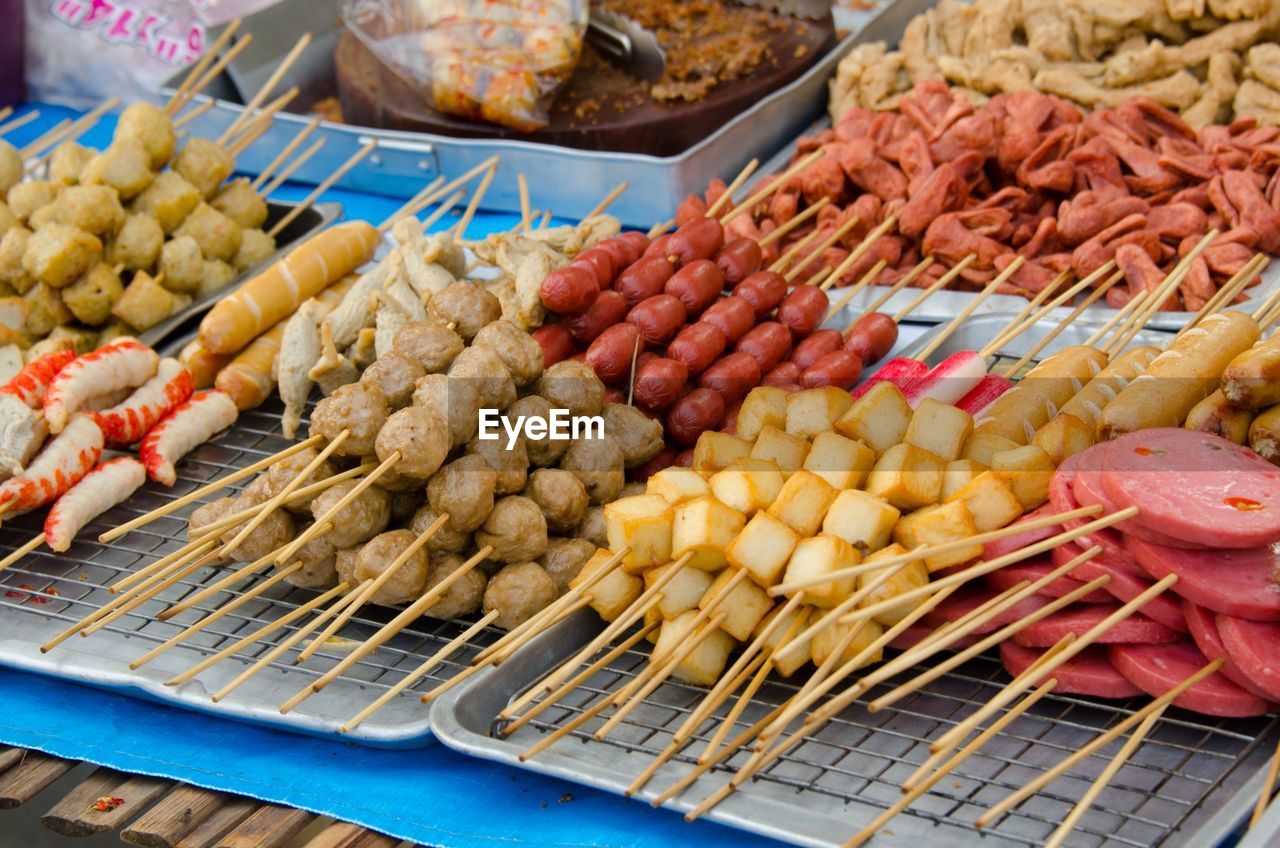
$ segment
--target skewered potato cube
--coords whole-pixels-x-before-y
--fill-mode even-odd
[[[41,282],[29,289],[23,296],[26,306],[26,331],[34,337],[44,337],[58,325],[72,321],[72,315],[63,302],[59,290]]]
[[[35,280],[23,265],[23,257],[30,239],[33,234],[29,229],[21,226],[13,226],[0,239],[0,281],[11,287],[19,294],[23,294],[35,284]]]
[[[233,155],[221,145],[213,141],[198,137],[191,137],[179,152],[173,164],[173,169],[190,183],[205,198],[211,197],[228,177],[234,172],[235,164]]]
[[[134,199],[132,211],[152,217],[159,223],[166,235],[171,233],[179,227],[185,219],[201,202],[200,192],[179,173],[172,171],[166,171],[157,175],[150,186]]]
[[[1057,467],[1046,452],[1036,445],[1028,445],[999,453],[992,458],[991,468],[1007,482],[1025,510],[1032,510],[1047,501],[1050,481]]]
[[[836,668],[841,668],[862,654],[883,635],[884,629],[875,619],[865,619],[853,624],[846,624],[835,622],[814,634],[811,645],[812,658],[816,665],[823,666],[838,649],[840,655],[833,660]],[[860,668],[880,661],[883,656],[883,648],[878,648],[859,661],[853,668]],[[839,651],[841,644],[847,641],[843,649]]]
[[[764,589],[748,577],[731,588],[710,614],[714,616],[723,613],[725,617],[719,626],[739,642],[748,639],[756,626],[773,606],[773,602]],[[715,579],[699,602],[699,608],[706,609],[712,601],[724,592],[731,581],[741,572],[732,568],[725,568]]]
[[[155,266],[165,241],[165,235],[159,224],[151,217],[139,214],[132,214],[127,216],[124,222],[107,247],[106,261],[112,265],[123,263],[127,271],[149,270]]]
[[[823,522],[823,532],[843,539],[863,552],[876,551],[888,544],[893,528],[901,516],[901,512],[890,504],[863,491],[857,490],[846,490],[839,493],[828,510]]]
[[[791,557],[783,578],[783,583],[822,578],[836,571],[857,565],[861,560],[859,553],[845,540],[837,536],[825,533],[820,535],[801,540],[797,545]],[[805,600],[814,606],[826,608],[834,607],[850,595],[856,583],[856,577],[840,577],[804,589]]]
[[[782,490],[784,479],[775,462],[767,460],[744,457],[734,461],[726,468],[712,475],[708,482],[712,494],[722,502],[745,515],[750,515],[771,505]]]
[[[269,259],[275,251],[276,247],[274,239],[262,230],[256,229],[244,229],[242,232],[241,245],[231,264],[240,272],[256,266]]]
[[[26,180],[11,188],[6,197],[6,201],[12,213],[21,220],[28,220],[36,211],[53,203],[57,197],[59,186],[49,181],[43,180]]]
[[[985,466],[990,468],[992,459],[996,453],[1017,448],[1019,444],[996,433],[976,428],[967,440],[962,454],[962,458],[975,460]]]
[[[881,584],[867,593],[859,604],[859,608],[865,608],[925,585],[929,582],[929,572],[924,563],[917,559],[902,565],[892,565],[884,567],[893,573]],[[916,609],[920,600],[909,600],[875,614],[873,619],[885,627],[892,627]],[[906,554],[908,549],[895,543],[866,558],[863,563],[870,563]],[[885,572],[882,570],[859,575],[859,590],[869,587]]]
[[[787,411],[787,392],[779,387],[769,386],[758,386],[748,393],[740,408],[737,420],[737,433],[740,437],[753,442],[765,425],[781,429],[786,427]]]
[[[945,467],[942,489],[940,495],[940,500],[944,502],[950,499],[953,494],[962,488],[980,474],[987,470],[985,466],[973,459],[958,459],[948,463]]]
[[[818,475],[836,489],[852,489],[862,485],[875,462],[875,453],[863,443],[849,439],[834,432],[824,432],[816,435],[803,465],[804,469]]]
[[[231,219],[208,204],[202,203],[196,207],[174,234],[176,237],[189,236],[195,240],[206,258],[228,261],[234,258],[239,248],[242,235],[241,228]]]
[[[768,508],[768,512],[785,523],[802,536],[810,536],[817,532],[830,506],[840,492],[817,475],[802,469],[797,471],[787,480],[778,496]]]
[[[62,290],[62,301],[79,322],[93,326],[101,325],[110,317],[112,308],[121,297],[124,291],[124,286],[119,276],[112,267],[100,262],[91,268],[78,280]]]
[[[33,278],[56,288],[61,288],[78,278],[102,254],[102,244],[95,236],[75,228],[59,224],[50,224],[35,232],[28,241],[23,257],[23,266]]]
[[[658,607],[655,606],[646,608],[642,618],[642,624],[646,627],[650,625],[658,625],[646,635],[645,639],[652,644],[656,644],[660,631],[660,626],[665,620]]]
[[[590,600],[590,606],[606,621],[613,621],[639,597],[643,590],[643,581],[639,576],[632,574],[621,568],[615,568],[584,592]],[[609,551],[601,549],[597,551],[585,565],[579,574],[570,581],[571,588],[584,584],[589,580],[613,558]]]
[[[715,578],[711,573],[685,565],[680,567],[675,575],[666,582],[661,590],[660,599],[655,607],[663,619],[673,619],[691,609],[696,609]],[[667,568],[653,568],[642,574],[646,590],[667,575]]]
[[[892,382],[882,381],[874,385],[861,397],[856,400],[846,413],[835,422],[835,429],[846,437],[860,441],[875,451],[878,456],[903,440],[912,416],[912,411],[901,391]]]
[[[622,498],[605,505],[606,532],[610,549],[617,552],[630,547],[630,552],[623,558],[623,567],[637,572],[668,562],[671,558],[673,510],[671,504],[660,496],[648,494]]]
[[[646,493],[662,497],[669,503],[674,505],[689,499],[709,494],[710,489],[705,478],[691,468],[672,466],[661,470],[649,478],[646,484]]]
[[[1023,507],[1015,493],[1000,475],[992,471],[984,471],[944,500],[948,502],[956,501],[964,503],[979,532],[986,532],[1006,526],[1022,515]]]
[[[221,291],[235,278],[237,273],[233,267],[227,263],[220,260],[207,260],[204,264],[204,271],[200,285],[196,293],[196,297],[203,298]]]
[[[674,508],[674,522],[672,534],[672,557],[677,560],[689,554],[688,566],[708,571],[717,571],[726,564],[725,549],[745,526],[745,516],[709,495],[687,501]]]
[[[93,157],[82,170],[79,182],[83,184],[100,185],[114,189],[120,197],[127,200],[137,196],[150,185],[154,176],[151,170],[149,154],[140,142],[129,138],[114,140],[107,149]]]
[[[802,467],[811,447],[808,441],[801,437],[792,435],[773,426],[766,425],[761,430],[751,451],[752,458],[770,460],[774,461],[785,476],[793,473]]]
[[[757,512],[726,550],[726,557],[730,565],[746,570],[760,586],[769,587],[777,583],[800,539],[799,535],[779,519],[766,512]]]
[[[157,267],[158,272],[164,275],[163,283],[165,287],[173,291],[186,292],[198,291],[203,280],[205,272],[205,261],[199,245],[189,236],[179,236],[165,243],[161,251]]]
[[[99,185],[77,185],[62,189],[54,206],[56,213],[54,218],[57,222],[95,235],[106,236],[113,234],[123,225],[126,215],[114,189]]]
[[[894,528],[893,535],[894,541],[910,549],[923,545],[932,547],[977,536],[978,530],[963,501],[956,500],[949,503],[925,508],[903,517]],[[930,572],[961,564],[981,556],[983,552],[982,544],[965,545],[955,550],[925,557],[924,564]]]
[[[260,229],[268,217],[267,204],[253,188],[249,180],[245,178],[238,178],[230,182],[217,192],[210,205],[236,223],[239,227],[247,229]]]
[[[867,479],[866,489],[869,493],[889,502],[903,511],[910,511],[936,502],[940,494],[945,461],[933,454],[913,445],[902,443],[891,448],[882,454]]]
[[[67,141],[57,145],[51,155],[48,170],[48,176],[50,181],[64,185],[76,185],[80,180],[80,176],[86,166],[98,153],[92,149],[85,147],[73,141]]]
[[[672,676],[691,684],[705,686],[714,685],[724,670],[729,655],[735,644],[733,639],[720,627],[713,628],[705,637],[696,636],[691,630],[694,619],[698,616],[698,612],[690,611],[676,619],[665,622],[662,626],[653,651],[653,655],[670,657],[687,650],[688,654],[676,666]],[[696,645],[689,651],[689,645],[696,641]],[[704,623],[699,628],[707,628],[708,624]]]
[[[756,627],[756,632],[751,635],[755,638],[767,629],[772,628],[770,633],[763,641],[761,650],[769,652],[776,671],[784,677],[789,677],[802,667],[810,658],[810,639],[806,638],[783,653],[778,650],[788,645],[805,630],[809,623],[809,611],[802,605],[788,609],[783,606],[777,606],[768,613]],[[780,616],[786,616],[775,627],[772,623]]]
[[[973,423],[972,416],[963,410],[930,398],[925,398],[917,405],[903,440],[908,443],[924,449],[948,461],[959,458],[965,443],[972,431]]]
[[[819,434],[832,431],[836,420],[840,418],[852,405],[853,401],[849,393],[834,386],[827,386],[805,390],[788,395],[785,432],[810,440]]]
[[[700,474],[708,476],[728,466],[735,460],[751,454],[751,443],[732,435],[715,431],[706,431],[700,435],[694,449],[694,453],[691,467]]]
[[[1063,460],[1092,446],[1095,441],[1094,429],[1073,415],[1065,413],[1056,416],[1036,431],[1031,443],[1042,449],[1056,465],[1061,464]]]
[[[97,348],[97,331],[91,328],[79,327],[68,325],[60,325],[53,329],[44,341],[54,341],[69,340],[76,355],[81,355],[91,352]]]
[[[136,274],[112,309],[112,314],[138,331],[146,330],[173,314],[178,303],[174,294],[165,288],[152,277],[143,270]]]

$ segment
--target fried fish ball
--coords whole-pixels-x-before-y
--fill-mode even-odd
[[[287,510],[272,510],[262,522],[240,542],[230,554],[238,562],[252,562],[266,556],[297,537],[294,519]],[[227,529],[219,538],[223,544],[231,543],[243,528],[238,525]]]
[[[52,182],[44,180],[27,180],[14,186],[9,190],[6,200],[12,213],[21,220],[27,220],[38,210],[54,202],[57,198],[60,186]]]
[[[483,327],[474,338],[473,345],[487,347],[495,351],[505,364],[517,386],[527,386],[542,374],[544,367],[544,358],[541,346],[531,335],[515,324],[506,320],[497,320]]]
[[[157,175],[149,187],[135,198],[132,205],[132,211],[150,216],[158,222],[166,235],[172,233],[201,202],[201,196],[198,190],[179,173],[172,171],[166,171]]]
[[[263,477],[267,490],[271,496],[278,495],[312,463],[319,455],[319,450],[313,447],[309,447],[278,461],[272,465]],[[327,458],[321,462],[295,490],[333,476],[338,472],[337,466]],[[299,499],[292,499],[284,506],[295,513],[310,514],[310,508],[318,494]]]
[[[123,295],[124,287],[120,277],[111,266],[104,263],[97,263],[77,280],[62,290],[62,300],[77,321],[92,326],[101,325],[110,318],[112,308]]]
[[[35,284],[35,280],[24,266],[23,259],[27,246],[33,233],[27,228],[20,226],[12,226],[0,238],[0,281],[22,294],[29,290]]]
[[[125,221],[126,214],[115,190],[105,185],[78,185],[61,189],[56,202],[56,220],[60,223],[96,235],[110,235],[118,231]]]
[[[428,374],[445,372],[457,356],[467,346],[462,338],[444,323],[436,321],[410,322],[399,329],[393,338],[392,350],[408,356],[418,362]]]
[[[112,308],[112,314],[136,330],[141,331],[156,325],[180,309],[183,305],[175,294],[167,289],[144,270],[136,273],[122,295]]]
[[[425,375],[422,367],[415,361],[392,350],[375,360],[361,375],[360,381],[377,386],[387,398],[390,406],[394,408],[402,407],[409,403],[415,389],[417,380]]]
[[[0,195],[6,194],[11,189],[22,181],[25,169],[21,154],[13,145],[0,138]]]
[[[542,567],[534,561],[509,564],[490,579],[484,593],[483,610],[485,614],[496,610],[500,613],[494,622],[498,627],[509,630],[522,624],[553,602],[558,595],[555,583]]]
[[[205,260],[203,267],[203,274],[195,296],[201,298],[217,293],[224,288],[236,277],[237,273],[233,267],[227,263],[220,260]]]
[[[199,244],[190,236],[181,235],[164,243],[160,253],[157,270],[164,275],[163,285],[170,290],[188,293],[198,291],[203,280],[205,269],[205,260]]]
[[[587,510],[582,521],[575,532],[575,536],[589,541],[601,548],[608,548],[607,531],[603,506],[593,506]]]
[[[387,579],[371,597],[373,604],[395,605],[409,602],[421,597],[427,582],[429,561],[426,551],[419,545]],[[378,534],[362,547],[356,560],[355,577],[361,581],[376,579],[381,575],[410,548],[416,538],[410,530],[399,529]]]
[[[349,435],[334,452],[343,456],[367,456],[374,452],[376,439],[379,431],[387,420],[388,408],[386,397],[377,387],[359,383],[353,383],[341,387],[332,394],[317,403],[310,418],[310,433],[320,435],[329,441],[335,440],[342,431],[349,431]]]
[[[274,254],[276,247],[274,239],[265,232],[259,229],[242,229],[241,234],[241,242],[236,254],[231,263],[236,270],[242,271],[252,268],[267,260]]]
[[[238,178],[231,181],[217,192],[210,204],[214,208],[232,220],[240,227],[246,229],[260,229],[268,217],[268,208],[266,202],[254,189],[247,178]]]
[[[472,614],[481,608],[488,579],[480,568],[471,568],[452,582],[436,602],[425,611],[424,615],[442,619],[453,619]],[[429,591],[456,572],[466,561],[458,554],[445,554],[431,560],[428,571],[428,577],[424,592]]]
[[[138,195],[150,185],[154,177],[150,166],[149,153],[139,141],[126,138],[115,141],[105,150],[91,159],[80,175],[80,184],[96,184],[114,189],[122,199],[128,200]]]
[[[467,446],[468,453],[479,456],[496,472],[496,493],[500,495],[513,494],[524,489],[527,479],[529,463],[524,437],[519,435],[512,446],[508,447],[507,437],[504,432],[496,439],[482,439],[477,436],[470,441]]]
[[[427,483],[427,497],[431,508],[438,515],[449,514],[448,525],[456,531],[471,532],[483,525],[494,505],[497,474],[482,457],[470,453],[445,465]]]
[[[179,152],[172,168],[194,186],[203,198],[210,198],[235,170],[235,163],[233,155],[221,145],[213,141],[198,137],[191,137]]]
[[[660,421],[649,417],[634,407],[624,404],[610,403],[605,405],[602,414],[605,424],[605,432],[614,438],[622,450],[626,468],[633,468],[646,463],[660,452],[665,445],[663,425]]]
[[[489,348],[472,346],[459,353],[450,366],[448,373],[450,378],[471,381],[479,394],[479,401],[482,408],[507,409],[518,397],[512,377],[499,356]]]
[[[451,380],[446,374],[435,373],[424,375],[417,380],[411,400],[414,405],[437,410],[445,416],[450,430],[451,447],[458,447],[467,443],[476,433],[478,426],[478,415],[479,403],[477,391],[471,381]],[[388,355],[396,354],[394,350]]]
[[[429,553],[459,553],[470,547],[471,537],[470,532],[456,529],[446,520],[426,542],[425,546]],[[427,503],[418,508],[410,522],[409,528],[416,536],[425,533],[439,518],[439,514]]]
[[[122,113],[118,121],[114,137],[115,141],[126,139],[137,141],[146,149],[150,158],[150,165],[153,170],[158,170],[166,164],[172,156],[176,143],[176,134],[170,117],[164,110],[150,103],[136,102],[127,107]]]
[[[585,487],[573,472],[561,469],[543,468],[535,471],[530,476],[524,494],[535,502],[542,509],[549,529],[557,533],[570,533],[581,521],[590,503]]]
[[[623,453],[616,440],[607,434],[600,438],[581,438],[573,441],[560,462],[560,468],[573,472],[581,480],[587,491],[592,504],[597,505],[607,503],[617,498],[625,482],[625,467]]]
[[[323,518],[327,512],[354,489],[359,482],[348,480],[333,485],[320,494],[312,504],[312,514],[316,519],[331,522],[333,526],[327,533],[336,548],[348,548],[371,539],[386,528],[390,518],[390,493],[376,484],[369,486],[329,518]]]
[[[524,440],[528,457],[533,465],[541,467],[555,466],[569,447],[569,441],[565,439],[553,439],[547,436],[535,439],[526,435]],[[523,419],[527,422],[538,419],[548,422],[542,429],[548,433],[552,406],[548,400],[539,395],[528,395],[519,399],[507,409],[506,415],[513,420]]]
[[[478,546],[492,545],[494,549],[489,558],[504,562],[520,562],[537,559],[545,553],[548,544],[547,523],[542,511],[532,499],[518,495],[511,495],[497,500],[481,528],[476,531],[475,540]]]
[[[21,225],[21,221],[14,215],[6,202],[0,200],[0,237],[11,228]]]
[[[590,541],[580,538],[566,538],[554,537],[549,539],[547,551],[540,560],[540,564],[555,583],[558,593],[562,593],[568,590],[570,581],[577,577],[585,565],[598,550],[597,546]]]
[[[320,534],[310,539],[294,553],[293,559],[302,566],[289,576],[284,581],[296,587],[319,589],[331,587],[338,583],[338,574],[336,566],[337,552],[328,534]]]
[[[75,185],[81,181],[81,175],[89,162],[98,155],[96,150],[82,146],[73,141],[66,141],[56,146],[49,160],[48,176],[51,181],[65,185]]]
[[[226,261],[233,260],[239,248],[242,235],[241,228],[230,218],[206,203],[200,203],[173,234],[178,237],[189,236],[195,240],[206,258]]]
[[[165,242],[165,234],[159,223],[152,217],[141,214],[131,214],[126,216],[123,223],[107,246],[106,261],[113,265],[123,263],[128,270],[149,270],[156,265]]]
[[[604,403],[604,386],[590,366],[584,362],[573,360],[566,360],[555,364],[545,370],[537,385],[537,393],[547,399],[553,408],[566,409],[572,416],[595,416],[601,413]]]
[[[399,457],[395,464],[395,469],[398,473],[424,480],[430,478],[440,467],[449,453],[450,441],[448,425],[443,415],[434,410],[422,407],[410,406],[390,414],[377,436],[375,446],[378,459],[384,462],[398,453]]]
[[[456,331],[463,339],[470,343],[483,327],[501,317],[501,305],[496,296],[476,283],[464,280],[455,282],[433,295],[426,306],[429,317],[442,323],[454,323]]]
[[[23,255],[23,266],[33,278],[59,289],[75,280],[101,255],[103,248],[101,241],[93,235],[71,226],[60,224],[51,224],[41,228],[30,237]]]

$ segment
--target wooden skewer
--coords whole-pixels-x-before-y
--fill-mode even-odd
[[[844,329],[843,333],[847,334],[859,320],[867,315],[877,311],[895,295],[904,288],[910,285],[926,270],[934,263],[935,259],[931,257],[926,257],[909,272],[891,286],[886,287],[885,291],[881,294],[852,322]]]
[[[442,203],[437,209],[423,220],[423,231],[429,231],[434,224],[444,216],[449,213],[458,202],[467,195],[467,190],[463,189],[459,189]]]
[[[1098,280],[1115,269],[1114,259],[1107,262],[1061,293],[1055,296],[1049,303],[1037,308],[1033,314],[1019,323],[1013,323],[999,339],[999,344],[991,343],[983,349],[988,355],[1009,344],[1012,340],[1049,315],[1055,309],[1072,299],[1078,294],[1092,286]]]
[[[272,173],[284,163],[305,140],[313,133],[320,123],[320,117],[315,117],[294,136],[290,141],[267,165],[251,184],[255,191],[261,192],[262,187],[266,185]]]
[[[850,267],[864,256],[876,242],[897,224],[897,218],[891,215],[880,224],[867,233],[831,275],[828,286],[834,283]],[[827,248],[823,247],[814,251],[810,259],[819,254]],[[803,264],[794,269],[797,274]]]
[[[180,129],[211,110],[217,105],[216,100],[211,98],[206,100],[201,104],[178,117],[173,122],[174,129]]]
[[[852,285],[848,287],[845,293],[838,302],[831,307],[823,321],[824,324],[829,321],[839,312],[844,309],[855,295],[871,284],[887,266],[886,260],[880,259],[858,280]],[[842,271],[838,268],[831,273],[831,278],[835,280]]]
[[[721,226],[726,226],[733,220],[743,213],[748,211],[766,197],[776,192],[784,186],[789,179],[819,159],[826,155],[827,150],[820,148],[794,163],[774,181],[748,197],[744,202],[733,208],[720,219]]]
[[[0,135],[6,135],[11,132],[18,129],[35,120],[39,117],[40,113],[38,109],[33,109],[20,116],[0,126]]]
[[[962,627],[966,627],[980,620],[985,621],[990,616],[1004,610],[1010,599],[1031,585],[1031,581],[1021,580],[1016,584],[994,596],[957,619],[943,623],[933,629],[914,645],[899,653],[891,662],[903,662],[906,668],[919,663],[913,659],[909,664],[904,661],[909,658],[930,656],[937,650],[941,650],[950,645],[952,633]],[[881,669],[891,663],[883,663],[877,670]]]
[[[946,287],[977,259],[976,254],[969,254],[958,263],[948,270],[929,286],[921,291],[914,299],[893,316],[894,323],[899,324],[904,320],[922,303],[938,291]]]
[[[1213,229],[1206,234],[1171,271],[1165,279],[1155,290],[1151,298],[1145,303],[1127,332],[1122,333],[1114,346],[1108,346],[1105,352],[1112,353],[1120,353],[1157,312],[1161,310],[1165,302],[1173,293],[1189,271],[1192,264],[1219,234],[1219,230]]]
[[[440,186],[445,182],[443,175],[438,177],[426,185],[398,208],[387,218],[390,228],[394,228],[396,224],[408,217],[415,216],[436,200]]]
[[[245,50],[250,46],[254,38],[253,33],[247,33],[233,45],[206,70],[203,75],[194,81],[179,103],[177,98],[170,103],[171,109],[169,113],[174,114],[184,106],[197,94],[201,92],[233,61]],[[221,37],[215,48],[224,43]],[[212,48],[208,55],[213,55],[216,51]]]
[[[1263,317],[1280,303],[1280,288],[1268,296],[1261,305],[1257,308],[1253,314],[1255,321],[1262,321]]]
[[[287,180],[325,145],[327,139],[320,138],[290,162],[259,192],[261,196],[268,197],[281,187]]]
[[[782,238],[818,213],[822,208],[830,203],[829,198],[824,197],[789,219],[759,240],[758,244],[763,248]]]
[[[311,207],[314,202],[357,164],[374,150],[377,144],[376,140],[372,140],[365,144],[323,181],[305,198],[268,231],[268,235],[275,238],[295,219]]]
[[[336,515],[395,465],[402,458],[398,450],[393,452],[372,471],[362,479],[321,516],[317,516],[314,523],[285,547],[275,561],[278,565],[294,557],[298,550],[323,531],[317,529],[326,523],[334,521]]]
[[[309,32],[305,32],[298,40],[254,96],[224,133],[217,140],[218,144],[225,145],[250,118],[253,113],[266,99],[284,75],[297,60],[313,39]]]
[[[19,153],[23,161],[26,161],[42,148],[42,144],[44,140],[54,135],[60,134],[71,126],[71,121],[64,118],[57,123],[34,141],[19,149]]]
[[[1261,820],[1271,802],[1277,777],[1280,772],[1280,743],[1271,759],[1264,781],[1263,786],[1249,822],[1249,828],[1255,827]]]
[[[855,227],[860,223],[860,219],[855,215],[833,231],[816,246],[805,254],[804,258],[793,262],[790,268],[783,276],[791,283],[808,264],[818,259],[822,253],[834,245],[843,238]]]
[[[0,561],[0,570],[6,569],[32,552],[42,544],[43,544],[47,536],[42,532],[17,549]]]
[[[1198,325],[1205,317],[1218,311],[1224,306],[1230,304],[1267,265],[1270,259],[1264,254],[1256,254],[1211,297],[1191,319],[1175,334],[1176,338]]]
[[[650,239],[654,239],[670,230],[675,224],[674,219],[668,219],[667,221],[656,224],[647,231],[646,237]]]
[[[1061,321],[1044,336],[1025,354],[1016,362],[1004,370],[1003,376],[1007,378],[1011,377],[1032,360],[1089,307],[1106,293],[1111,287],[1124,278],[1123,272],[1117,271],[1108,280],[1098,287],[1076,307],[1066,318]]]
[[[165,110],[170,116],[176,115],[196,92],[192,90],[193,85],[204,75],[209,65],[235,34],[242,22],[241,17],[236,17],[228,23],[218,38],[189,70],[182,83],[166,105]]]
[[[1047,298],[1071,277],[1071,273],[1069,269],[1062,272],[1023,306],[1011,321],[988,344],[982,351],[993,351],[1004,345],[1004,337],[1011,335],[1043,302]],[[980,351],[980,355],[990,355]]]
[[[468,204],[462,217],[453,230],[455,237],[459,239],[463,238],[497,171],[496,165],[485,172],[480,183]]]
[[[1146,301],[1151,292],[1143,291],[1133,298],[1100,328],[1085,341],[1085,346],[1094,347],[1100,344],[1101,340],[1110,334],[1122,321],[1126,321],[1129,315],[1137,309]]]
[[[707,210],[705,214],[707,218],[714,218],[725,205],[732,203],[732,197],[742,185],[755,171],[759,165],[758,158],[752,158],[742,169],[736,177],[727,185],[725,190],[721,195]]]
[[[127,614],[207,564],[211,552],[207,551],[201,554],[198,550],[194,555],[175,560],[166,571],[160,572],[128,593],[119,595],[101,608],[98,616],[91,616],[87,622],[80,625],[79,635],[84,638],[89,636]]]
[[[842,671],[851,667],[849,661],[841,662],[845,651],[865,626],[865,622],[860,622],[847,630],[836,643],[829,654],[809,677],[802,686],[786,703],[782,712],[762,730],[755,744],[756,752],[739,773],[745,777],[755,773],[763,765],[757,756],[763,753],[772,742],[804,709],[803,705],[815,698],[814,694],[824,682],[830,681],[833,672]],[[774,651],[774,658],[781,658],[780,652]]]
[[[436,200],[449,194],[484,171],[495,169],[500,161],[499,156],[495,155],[486,159],[462,174],[435,190],[429,202],[425,201],[423,208]],[[378,232],[384,232],[392,227],[395,223],[392,216],[381,223],[378,227]]]
[[[149,565],[123,576],[107,589],[111,594],[125,597],[132,593],[123,591],[128,587],[136,584],[140,586],[149,585],[160,573],[171,571],[171,566],[183,564],[196,556],[201,556],[212,551],[217,539],[201,538],[193,540]]]
[[[234,156],[238,157],[261,137],[273,126],[276,114],[296,98],[300,90],[297,86],[293,86],[269,104],[249,123],[245,127],[241,134],[227,145],[227,151]]]
[[[553,216],[551,210],[547,210],[542,216],[539,226],[539,230],[546,230]]]
[[[821,235],[821,231],[816,228],[807,235],[799,240],[767,269],[772,272],[779,273],[793,262],[796,256],[809,247],[811,243]]]
[[[113,97],[78,118],[72,122],[58,125],[21,150],[24,160],[35,156],[41,160],[60,142],[78,137],[99,121],[104,114],[119,105],[120,97]]]
[[[920,362],[927,362],[930,356],[972,315],[974,311],[1016,272],[1025,262],[1025,258],[1019,255],[985,287],[981,291],[947,326],[931,343],[914,358]]]
[[[629,188],[629,183],[624,181],[619,184],[582,218],[584,219],[591,218],[603,214],[608,207],[623,193]]]
[[[524,173],[522,172],[517,174],[517,181],[521,214],[521,222],[517,229],[518,231],[531,229],[532,225],[532,216],[529,192],[527,180]]]

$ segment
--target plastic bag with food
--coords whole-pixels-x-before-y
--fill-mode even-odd
[[[437,111],[474,120],[484,120],[526,132],[547,126],[549,106],[559,88],[570,78],[579,58],[588,18],[588,0],[349,0],[344,7],[345,24],[376,56],[401,77],[425,90]]]

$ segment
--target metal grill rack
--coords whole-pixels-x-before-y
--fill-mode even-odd
[[[838,846],[901,798],[900,784],[929,756],[929,744],[994,696],[1009,679],[997,658],[983,655],[879,712],[869,713],[864,704],[913,676],[909,671],[879,686],[786,755],[773,762],[706,815],[710,819],[801,845]],[[1163,717],[1066,842],[1073,846],[1209,846],[1237,828],[1256,800],[1267,761],[1280,737],[1280,718],[1212,719],[1172,708]],[[981,813],[1150,701],[1145,698],[1122,702],[1049,695],[1017,719],[880,831],[871,844],[882,846],[958,845],[1031,846],[1042,844],[1123,743],[1121,738],[981,832],[971,826]],[[623,655],[508,738],[496,716],[510,701],[592,638],[600,628],[593,615],[581,615],[538,637],[510,661],[446,693],[433,708],[433,727],[444,744],[474,754],[519,765],[519,754],[626,685],[648,663],[649,645]],[[665,746],[707,690],[667,680],[601,742],[592,736],[612,713],[609,709],[521,765],[534,770],[622,793]],[[719,723],[706,723],[693,742],[659,772],[636,797],[650,802],[691,769]],[[664,806],[686,812],[725,783],[749,757],[741,749]],[[935,362],[961,349],[977,349],[1007,323],[1007,315],[969,320],[936,354]],[[729,734],[730,740],[796,691],[796,685],[774,678],[758,693]],[[1010,364],[1055,325],[1047,322],[1018,338],[1004,354]],[[1045,353],[1083,341],[1096,326],[1069,326]],[[721,719],[735,705],[732,699],[716,710]],[[916,342],[917,350],[930,341],[932,332]]]
[[[230,568],[204,568],[85,639],[75,635],[45,655],[37,647],[112,598],[106,587],[184,545],[187,515],[202,503],[227,493],[221,491],[103,545],[95,540],[100,533],[291,445],[279,432],[279,400],[242,414],[235,426],[178,464],[178,483],[170,490],[149,482],[136,495],[88,525],[65,554],[55,554],[42,547],[0,574],[0,662],[29,670],[53,674],[222,715],[318,734],[330,734],[467,627],[467,623],[421,618],[290,713],[281,716],[278,705],[341,661],[345,654],[325,647],[304,665],[295,665],[296,651],[286,652],[217,705],[209,696],[298,630],[307,616],[249,645],[181,687],[166,687],[163,682],[268,622],[282,617],[320,594],[281,583],[134,672],[127,664],[208,613],[270,577],[270,572],[251,578],[164,623],[155,618],[160,611],[229,573]],[[496,639],[497,630],[487,630],[356,728],[349,738],[370,744],[407,747],[430,742],[427,710],[418,697],[466,667],[474,653]],[[0,528],[0,551],[10,552],[39,532],[43,511],[6,522]],[[363,639],[395,615],[395,611],[370,605],[362,609],[340,632],[346,638]]]

